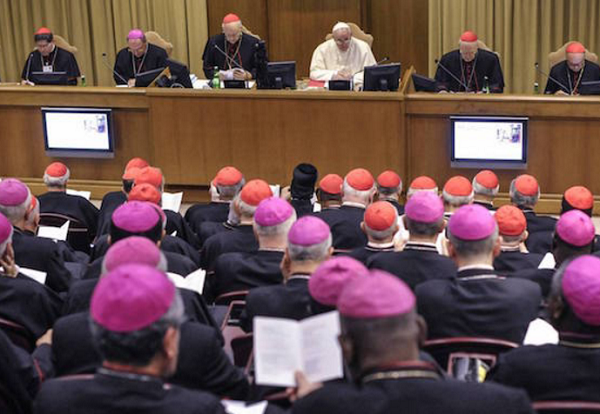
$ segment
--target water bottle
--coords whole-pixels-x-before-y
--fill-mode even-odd
[[[534,82],[533,87],[533,92],[535,95],[539,94],[539,84],[538,82]]]
[[[488,77],[486,76],[484,76],[484,85],[482,91],[482,92],[486,94],[490,94],[490,91]]]
[[[81,86],[85,87],[86,85],[87,87],[87,83],[85,75],[82,75],[81,78]]]
[[[212,78],[211,83],[211,87],[214,89],[218,89],[220,88],[220,84],[219,69],[216,65],[214,68],[213,80]]]

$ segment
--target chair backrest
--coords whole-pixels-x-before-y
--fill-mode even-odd
[[[373,40],[374,42],[374,37],[370,34],[365,33],[357,24],[351,22],[347,22],[347,23],[350,27],[352,32],[352,36],[364,41],[372,48]],[[333,37],[332,33],[328,33],[325,38],[325,40],[329,40]]]
[[[482,41],[481,40],[477,40],[478,48],[481,49],[494,53],[500,58],[500,54],[489,47]]]
[[[87,226],[74,217],[57,213],[40,213],[40,225],[54,227],[61,227],[66,221],[70,221],[67,237],[67,243],[74,249],[89,254],[91,248],[90,246],[92,241]]]
[[[171,57],[173,50],[173,44],[164,39],[161,35],[154,31],[145,32],[146,40],[153,45],[158,46],[166,50],[168,56]]]
[[[494,338],[472,337],[456,337],[454,338],[444,338],[426,341],[422,349],[431,354],[442,367],[446,367],[447,372],[451,375],[455,374],[455,363],[458,361],[483,361],[490,368],[495,364],[498,354],[518,347],[518,344],[511,342]]]
[[[251,36],[258,38],[260,40],[262,40],[260,36],[252,32],[246,27],[243,24],[242,26],[242,32]]]
[[[75,46],[73,46],[63,37],[59,35],[54,34],[53,36],[55,45],[62,49],[66,50],[73,54],[77,54],[78,50]]]
[[[233,354],[234,365],[244,368],[248,370],[251,359],[253,352],[253,334],[249,333],[232,338],[231,342],[231,346]]]
[[[0,383],[0,412],[4,414],[19,414],[24,413],[30,411],[25,407],[21,405],[26,403],[24,402],[20,403],[11,390],[9,390],[5,384]]]
[[[9,338],[13,344],[22,348],[31,354],[35,348],[35,339],[32,333],[28,331],[25,327],[17,323],[4,318],[0,318],[0,328]]]
[[[248,290],[244,290],[242,291],[235,291],[226,293],[218,296],[214,301],[215,305],[229,305],[233,301],[244,301],[248,293]]]
[[[550,68],[563,61],[566,60],[566,50],[567,46],[575,41],[568,41],[556,51],[549,53],[548,57],[549,67]],[[591,62],[598,63],[598,58],[597,54],[591,52],[586,49],[585,58]]]
[[[538,401],[533,403],[533,407],[538,413],[549,414],[564,414],[568,413],[579,414],[587,414],[600,413],[600,402],[580,401]]]

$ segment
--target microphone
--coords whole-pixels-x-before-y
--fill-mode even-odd
[[[539,67],[539,63],[535,61],[534,67],[535,65],[536,71],[545,76],[561,87],[562,89],[571,95],[573,94],[573,91],[570,91],[567,87],[551,76],[542,71]]]
[[[115,69],[110,66],[107,60],[107,53],[105,52],[103,53],[102,54],[102,60],[105,66],[115,74],[119,79],[123,81],[126,86],[128,83],[128,81],[124,79],[124,77],[119,74]]]
[[[26,77],[25,79],[30,82],[29,78],[31,63],[32,57],[33,59],[33,52],[31,52],[28,58],[27,69],[26,73]]]
[[[390,57],[389,59],[389,56],[387,56],[385,57],[376,63],[376,65],[379,65],[383,63],[384,62],[389,61]]]
[[[440,67],[456,81],[464,88],[467,93],[471,90],[458,78],[448,69],[437,59],[434,60],[434,61],[436,65]]]
[[[216,44],[215,43],[214,48],[217,50],[226,58],[230,65],[236,66],[238,68],[244,70],[234,59],[229,56]]]

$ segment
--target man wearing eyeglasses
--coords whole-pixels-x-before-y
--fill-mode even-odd
[[[122,85],[126,84],[130,87],[136,86],[136,76],[156,69],[165,68],[167,65],[166,61],[168,57],[167,52],[161,47],[148,43],[144,32],[139,29],[133,29],[128,33],[127,40],[128,45],[119,51],[116,58],[113,77],[117,85]],[[142,86],[138,83],[137,86]]]
[[[54,41],[54,36],[51,30],[45,27],[41,27],[34,35],[34,40],[37,48],[29,55],[26,61],[21,74],[22,84],[32,85],[37,84],[52,84],[51,74],[62,73],[66,74],[66,84],[71,85],[77,85],[77,79],[80,75],[79,67],[74,55],[68,51],[57,46]]]
[[[339,22],[332,28],[332,38],[319,45],[315,50],[312,57],[310,68],[310,79],[318,81],[341,80],[353,80],[355,87],[363,83],[363,71],[365,66],[376,65],[376,60],[368,44],[361,40],[354,38],[350,27],[347,23]]]

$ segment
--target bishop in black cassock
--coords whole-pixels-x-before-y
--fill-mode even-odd
[[[134,29],[129,32],[127,40],[128,42],[128,47],[121,49],[117,55],[114,70],[116,72],[113,76],[117,85],[122,85],[127,84],[130,86],[135,86],[135,79],[136,75],[156,69],[167,67],[166,61],[168,57],[167,52],[162,48],[153,44],[147,43],[145,35],[140,29]]]
[[[467,31],[461,36],[459,49],[450,52],[442,56],[437,69],[435,77],[440,90],[456,92],[486,92],[488,88],[490,93],[502,93],[504,86],[503,75],[499,59],[496,53],[478,48],[476,33]]]
[[[547,94],[554,94],[558,92],[562,92],[571,95],[590,94],[594,91],[587,90],[586,83],[595,81],[600,83],[600,68],[597,64],[585,59],[585,48],[580,42],[571,42],[566,49],[566,60],[554,65],[551,69],[549,78],[544,93]]]

